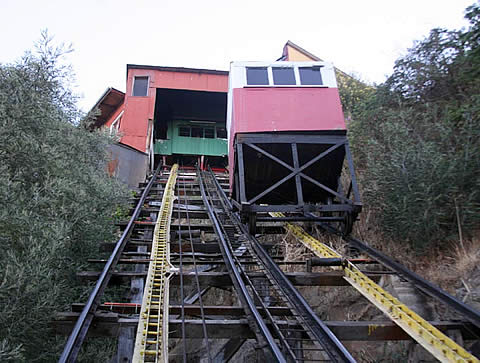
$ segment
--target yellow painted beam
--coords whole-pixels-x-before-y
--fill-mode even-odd
[[[164,190],[161,207],[157,219],[155,227],[151,253],[151,260],[147,276],[137,331],[134,354],[132,359],[133,363],[144,362],[145,356],[149,356],[149,360],[154,356],[156,362],[168,362],[168,332],[169,282],[171,265],[169,260],[170,252],[169,245],[171,216],[175,197],[174,192],[178,170],[178,165],[176,164],[170,169],[170,175]]]
[[[480,362],[479,360],[432,325],[410,309],[404,304],[383,289],[364,274],[355,266],[346,259],[342,266],[345,276],[343,277],[365,297],[415,340],[441,362]],[[342,258],[342,256],[334,250],[313,237],[307,233],[299,226],[287,222],[284,227],[287,231],[291,233],[308,248],[318,256],[324,258]],[[269,213],[275,217],[283,217],[283,213]]]

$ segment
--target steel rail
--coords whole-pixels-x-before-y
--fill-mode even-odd
[[[348,351],[328,327],[318,317],[303,297],[288,279],[283,272],[273,260],[267,252],[255,238],[250,236],[253,248],[259,257],[265,265],[283,292],[288,298],[290,302],[300,314],[300,316],[318,342],[324,347],[325,351],[332,361],[339,362],[356,362]],[[240,225],[244,232],[247,232],[246,226]],[[238,218],[236,222],[240,222]]]
[[[223,200],[226,204],[228,206],[229,210],[233,210],[233,206],[217,179],[218,178],[213,177],[213,180],[216,187]],[[208,168],[210,175],[214,176],[214,172],[212,170],[210,166]]]
[[[301,318],[308,328],[309,331],[324,348],[329,358],[336,362],[356,362],[348,351],[338,339],[325,324],[318,317],[308,304],[303,297],[288,279],[283,272],[257,240],[249,234],[246,228],[240,221],[238,215],[232,213],[232,217],[245,235],[249,236],[253,248],[257,256],[263,263],[271,274],[282,291],[291,303],[300,314]],[[210,169],[210,174],[220,195],[230,209],[232,205]]]
[[[213,208],[209,201],[205,191],[204,180],[200,171],[197,166],[197,173],[199,181],[200,191],[209,215],[212,221],[216,233],[219,239],[221,249],[225,257],[225,261],[240,298],[244,301],[244,306],[253,318],[256,325],[260,331],[268,346],[272,354],[272,358],[279,362],[287,362],[281,351],[267,327],[255,305],[239,272],[235,265],[233,257],[225,239],[224,234],[218,220],[215,215]]]
[[[459,313],[478,328],[480,328],[480,312],[474,309],[446,292],[439,287],[431,283],[420,276],[376,249],[368,245],[364,242],[353,237],[347,236],[343,236],[339,230],[324,223],[319,222],[315,223],[324,230],[333,234],[340,235],[343,239],[354,247],[366,252],[368,255],[387,267],[394,271],[403,278],[411,283],[424,293],[449,306]]]
[[[269,326],[273,329],[275,336],[280,340],[282,348],[287,355],[287,360],[297,360],[298,358],[294,350],[299,348],[293,348],[289,342],[293,339],[287,336],[292,333],[293,329],[288,329],[288,332],[283,331],[278,325],[274,317],[270,311],[270,303],[264,300],[276,291],[278,295],[282,293],[277,285],[269,275],[264,266],[257,257],[250,244],[246,245],[243,243],[238,247],[244,249],[250,254],[249,261],[240,260],[234,252],[233,258],[236,265],[244,278],[247,288],[249,286],[253,297],[259,305],[260,310],[264,313],[270,322]],[[251,267],[255,266],[259,269],[254,272],[259,272],[265,275],[265,281],[271,284],[272,292],[268,292],[271,288],[266,286],[267,296],[264,296],[264,291],[259,291],[252,280],[249,275],[252,271],[251,269],[245,270],[246,266]],[[227,204],[223,203],[222,194],[218,200],[223,212],[232,223],[235,223],[231,217],[231,213],[229,213]],[[234,242],[229,239],[227,233],[227,241],[233,248]],[[212,174],[209,174],[209,180],[216,180]],[[218,193],[217,185],[214,184],[215,191]],[[240,227],[237,232],[241,232]],[[281,300],[282,296],[278,296]]]
[[[59,363],[75,362],[82,344],[87,334],[92,321],[105,289],[109,282],[113,271],[124,249],[126,243],[132,233],[135,222],[139,215],[148,194],[162,167],[160,163],[151,178],[143,192],[137,205],[125,229],[120,238],[117,242],[113,251],[105,265],[103,270],[80,315],[67,341],[62,354],[59,359]]]

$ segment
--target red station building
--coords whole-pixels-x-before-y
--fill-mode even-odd
[[[229,89],[229,71],[128,64],[127,68],[126,89],[125,93],[113,88],[108,89],[94,106],[99,108],[100,113],[94,126],[108,128],[119,135],[119,142],[112,149],[112,161],[109,166],[110,173],[114,174],[131,187],[136,187],[139,181],[143,181],[149,169],[161,158],[166,162],[180,161],[185,165],[197,162],[203,163],[204,157],[208,158],[209,164],[226,168],[228,151],[226,130],[227,114],[227,97]],[[314,62],[322,60],[289,41],[285,45],[279,61],[302,62]],[[344,128],[344,123],[340,107],[333,107],[341,112],[333,115],[332,122]],[[296,101],[301,102],[308,109],[312,110],[312,100],[299,94]],[[291,123],[300,115],[287,115],[284,122]],[[234,90],[238,92],[248,92],[253,96],[258,97],[250,88]],[[279,102],[261,97],[262,102]],[[256,117],[261,110],[257,108],[257,112],[248,114]],[[287,102],[291,101],[291,95],[287,95]],[[337,96],[333,102],[338,103]],[[244,124],[252,125],[253,121]]]

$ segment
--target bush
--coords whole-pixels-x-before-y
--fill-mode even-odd
[[[433,29],[428,38],[415,44],[406,56],[396,62],[394,72],[385,83],[377,88],[372,96],[356,108],[351,128],[352,144],[360,169],[364,170],[362,181],[366,203],[374,207],[385,231],[391,235],[410,241],[416,247],[423,250],[435,244],[440,245],[449,239],[456,238],[458,222],[466,233],[473,233],[480,221],[480,76],[477,66],[480,62],[480,5],[473,5],[467,9],[467,17],[471,22],[471,27],[464,32]],[[457,220],[457,210],[461,218]]]
[[[108,158],[107,146],[114,141],[100,132],[88,132],[84,126],[89,120],[79,121],[81,116],[75,105],[76,100],[69,87],[71,69],[61,64],[68,49],[61,46],[55,47],[45,32],[35,51],[26,53],[22,59],[14,64],[0,65],[0,205],[0,241],[2,248],[0,259],[1,282],[0,287],[0,360],[51,361],[57,359],[64,342],[54,336],[49,326],[55,311],[68,308],[68,304],[85,291],[75,280],[75,272],[87,256],[98,252],[98,242],[112,240],[114,233],[112,215],[116,207],[126,201],[126,189],[106,173]]]

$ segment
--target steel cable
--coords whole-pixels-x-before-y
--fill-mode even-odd
[[[200,308],[201,314],[204,339],[206,345],[208,357],[209,362],[212,362],[210,346],[208,337],[206,324],[205,319],[204,308],[202,296],[202,293],[198,276],[198,271],[196,261],[192,235],[189,214],[188,209],[188,199],[186,194],[185,179],[184,177],[183,189],[184,193],[185,210],[188,229],[192,256],[195,274],[195,280],[198,293],[198,297]],[[180,200],[180,194],[179,197]]]

